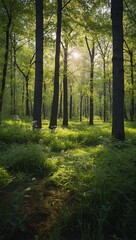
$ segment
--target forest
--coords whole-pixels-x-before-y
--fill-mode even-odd
[[[0,240],[115,240],[136,240],[136,235],[136,101],[136,2],[132,0],[15,0],[0,0],[0,135]]]

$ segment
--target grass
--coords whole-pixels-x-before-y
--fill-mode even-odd
[[[12,239],[17,239],[42,240],[46,239],[57,240],[68,240],[72,239],[85,240],[136,240],[136,208],[135,204],[136,196],[136,123],[125,123],[126,139],[123,143],[116,141],[111,138],[111,127],[110,123],[96,122],[94,126],[88,126],[86,122],[80,123],[71,122],[68,128],[64,128],[60,126],[54,131],[48,130],[48,121],[44,122],[42,131],[31,131],[31,123],[25,122],[19,119],[14,119],[14,121],[5,121],[0,128],[0,205],[0,221],[1,227],[0,232],[1,240]]]

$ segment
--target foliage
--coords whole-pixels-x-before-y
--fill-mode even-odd
[[[2,167],[0,167],[0,188],[3,187],[4,187],[9,184],[12,180],[12,178],[8,172]]]
[[[5,152],[2,153],[1,164],[10,171],[15,172],[23,172],[28,174],[32,174],[35,176],[41,177],[45,176],[50,172],[51,168],[51,166],[49,162],[47,162],[46,157],[46,156],[44,153],[42,146],[35,144],[21,144],[23,145],[12,144],[12,146],[4,153]]]
[[[80,123],[71,122],[69,128],[63,128],[59,126],[57,130],[51,131],[46,128],[40,131],[31,132],[29,124],[21,121],[15,130],[14,122],[10,122],[10,131],[5,133],[5,125],[0,127],[2,131],[1,140],[4,147],[0,149],[1,155],[0,165],[5,177],[1,178],[6,182],[2,185],[5,192],[8,204],[1,200],[2,209],[1,214],[2,223],[1,224],[1,236],[5,239],[12,235],[17,236],[17,231],[23,232],[29,234],[28,228],[33,230],[36,234],[35,238],[41,240],[45,238],[55,240],[70,238],[87,240],[91,239],[98,240],[107,239],[130,239],[134,240],[136,236],[135,226],[136,222],[135,213],[135,197],[136,173],[135,162],[136,151],[135,147],[136,143],[135,127],[135,123],[126,123],[126,141],[122,142],[114,140],[110,137],[111,125],[108,123],[103,124],[101,120],[95,120],[95,126],[87,126],[86,122]],[[21,140],[23,128],[27,133],[27,140],[17,143],[15,136],[20,135]],[[12,142],[7,142],[12,131]],[[6,236],[5,228],[9,229]],[[34,235],[29,238],[34,240]],[[44,126],[49,125],[45,121]],[[11,183],[7,182],[11,179]]]

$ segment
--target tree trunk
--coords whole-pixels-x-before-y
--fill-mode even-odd
[[[68,94],[67,79],[67,69],[68,53],[68,47],[66,43],[66,47],[64,49],[64,68],[63,83],[63,125],[68,126]]]
[[[10,74],[10,113],[12,116],[13,112],[13,53],[12,49],[13,51],[12,46],[12,39],[11,37],[10,51],[10,69],[11,67]]]
[[[81,92],[80,97],[80,122],[82,122],[82,116],[83,102],[83,94]]]
[[[13,89],[14,92],[13,97],[13,113],[15,116],[16,112],[16,38],[14,33],[13,38],[14,36],[13,40],[14,44],[13,50],[14,58],[14,74]]]
[[[135,107],[134,100],[134,79],[133,64],[133,53],[131,50],[130,54],[130,58],[131,70],[131,89],[132,87],[131,94],[131,109],[130,113],[131,111],[130,118],[131,116],[131,121],[134,121],[134,105]]]
[[[109,78],[109,107],[110,117],[112,113],[112,102],[111,89],[111,80]]]
[[[88,41],[87,37],[85,37],[86,43],[88,50],[90,58],[91,67],[90,68],[90,112],[89,121],[89,125],[93,125],[94,124],[93,120],[94,122],[94,110],[93,95],[93,86],[94,70],[94,64],[95,48],[95,44],[93,41],[93,45],[91,50],[88,43]]]
[[[72,107],[73,103],[72,90],[72,85],[70,85],[70,103],[69,114],[69,118],[72,119]]]
[[[25,80],[26,82],[26,116],[30,116],[29,103],[29,89],[28,88],[29,76],[26,76]]]
[[[4,93],[6,80],[7,72],[8,57],[9,55],[9,37],[10,33],[11,21],[11,17],[12,16],[8,15],[8,22],[6,28],[6,36],[5,43],[6,41],[5,49],[4,64],[3,68],[1,84],[0,99],[0,124],[1,122],[2,113],[3,99]]]
[[[107,112],[106,97],[106,67],[105,58],[103,58],[103,81],[104,79],[103,88],[104,96],[104,100],[103,105],[104,103],[104,110],[103,108],[104,113],[103,111],[104,118],[104,122],[108,121],[107,120]]]
[[[24,101],[25,97],[24,99],[25,93],[25,84],[23,80],[22,87],[22,109],[23,115],[25,115],[24,111],[25,113],[24,108],[24,104],[25,106]]]
[[[55,63],[54,81],[54,88],[53,99],[51,113],[50,123],[49,128],[52,129],[56,128],[57,126],[57,121],[58,109],[59,91],[59,77],[60,55],[60,51],[61,33],[61,28],[62,10],[62,0],[57,0],[58,7],[57,8],[57,25],[56,42],[56,46]]]
[[[59,109],[59,113],[58,117],[61,118],[62,118],[62,83],[60,86],[60,98]]]
[[[124,103],[124,118],[127,122],[128,119],[126,106]]]
[[[111,7],[112,19],[112,24],[113,44],[113,101],[112,128],[112,136],[116,139],[120,140],[124,140],[125,139],[124,126],[124,75],[123,54],[123,0],[113,0],[111,1],[112,9]]]
[[[39,130],[42,126],[41,116],[42,100],[42,91],[43,73],[43,0],[36,0],[36,53],[35,72],[35,80],[34,97],[34,101],[33,120],[33,128],[38,128]]]
[[[44,92],[43,101],[42,107],[43,117],[45,120],[46,116],[46,108],[45,99],[46,85],[44,81],[43,88],[43,94]]]

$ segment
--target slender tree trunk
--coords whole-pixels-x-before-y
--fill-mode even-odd
[[[46,116],[46,108],[45,99],[46,85],[44,81],[43,87],[43,91],[44,95],[43,100],[43,105],[42,109],[43,113],[43,117],[45,120]]]
[[[101,120],[103,118],[102,109],[101,102],[102,104],[102,96],[103,95],[99,94],[99,106],[100,104],[99,109],[99,116]]]
[[[103,113],[104,117],[104,122],[108,121],[107,120],[107,111],[106,96],[106,67],[105,58],[103,58],[103,77],[104,81],[103,85],[104,99],[104,104],[103,102],[104,106],[103,112],[104,111]]]
[[[131,111],[130,118],[131,116],[131,121],[134,121],[134,105],[135,107],[134,100],[134,79],[133,64],[133,53],[131,50],[130,54],[130,58],[131,70],[131,89],[132,87],[131,94]]]
[[[61,118],[62,118],[62,83],[60,86],[60,99],[59,108],[59,112],[58,117]]]
[[[133,61],[133,52],[129,47],[129,46],[124,38],[124,42],[127,48],[127,53],[129,54],[130,60],[130,69],[131,85],[131,96],[130,111],[130,118],[132,122],[134,119],[135,109],[134,94],[134,71],[133,66],[134,68]]]
[[[42,128],[41,114],[42,102],[42,92],[43,74],[43,0],[36,0],[36,53],[35,72],[35,80],[34,97],[34,101],[33,120],[33,129],[36,128],[40,129],[41,128]]]
[[[113,0],[111,1],[112,9],[111,7],[112,19],[112,24],[113,44],[113,104],[112,125],[112,136],[116,139],[120,140],[124,140],[125,139],[124,126],[124,75],[123,54],[123,0]]]
[[[23,80],[22,87],[22,111],[24,116],[24,101],[25,97],[24,99],[25,93],[25,84]]]
[[[11,67],[10,74],[10,113],[12,116],[13,112],[13,53],[12,49],[13,51],[12,44],[12,39],[11,37],[10,51],[10,69]]]
[[[111,80],[109,78],[109,105],[110,117],[112,113],[112,102],[111,89]]]
[[[83,94],[81,92],[80,97],[80,122],[82,122],[82,118],[83,104]]]
[[[91,66],[90,71],[90,112],[89,121],[89,125],[93,125],[94,123],[94,109],[93,94],[93,86],[94,70],[94,65],[95,49],[95,45],[94,41],[93,44],[92,49],[90,49],[87,37],[85,37],[86,43],[88,50],[89,53]]]
[[[29,103],[29,88],[28,90],[29,83],[28,85],[29,80],[29,76],[26,76],[25,80],[26,82],[26,116],[30,116]]]
[[[73,113],[72,108],[73,103],[72,100],[73,102],[72,91],[72,85],[70,85],[70,103],[69,114],[69,118],[72,119],[72,111]]]
[[[56,42],[56,47],[55,64],[54,81],[54,88],[53,99],[51,113],[50,123],[49,128],[52,129],[56,128],[57,126],[57,121],[58,109],[59,91],[59,77],[60,55],[60,51],[61,33],[61,28],[62,10],[62,0],[57,0],[58,7],[57,8],[57,25]]]
[[[64,49],[64,68],[63,83],[63,125],[68,126],[68,94],[67,79],[67,69],[68,53],[68,47],[66,43],[66,47]]]
[[[14,74],[13,89],[14,92],[13,97],[13,113],[15,116],[16,112],[16,38],[14,33],[13,38],[14,36],[13,40],[14,44],[13,50],[14,60]]]
[[[93,41],[92,54],[91,59],[91,63],[90,78],[90,113],[89,124],[92,125],[94,124],[94,109],[93,94],[93,85],[94,71],[94,60],[95,48],[94,43]]]
[[[89,96],[87,94],[86,101],[87,113],[87,119],[89,115]]]
[[[11,17],[9,14],[8,18],[8,22],[6,28],[6,36],[5,43],[6,41],[5,49],[4,64],[2,74],[1,86],[0,95],[0,124],[1,122],[2,113],[3,99],[4,93],[6,80],[7,72],[8,57],[9,55],[9,39],[10,33],[11,21]]]
[[[125,120],[128,120],[127,111],[125,103],[124,105],[124,116]]]

